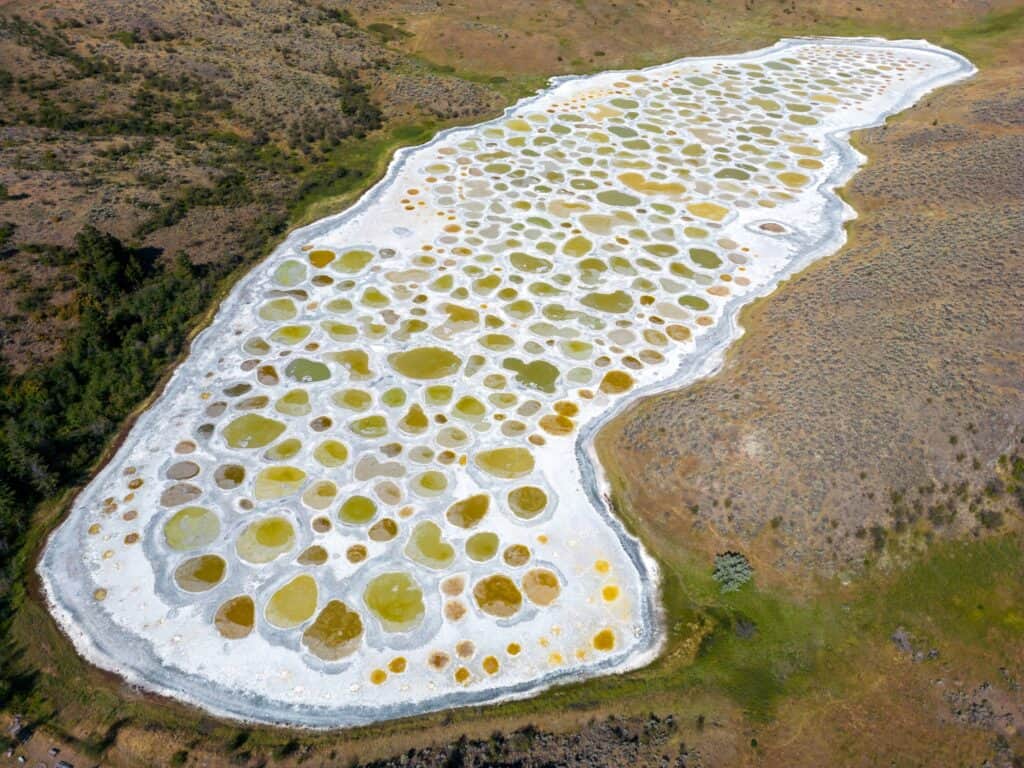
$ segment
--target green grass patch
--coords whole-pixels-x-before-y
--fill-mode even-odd
[[[421,144],[431,139],[439,129],[439,125],[432,122],[400,124],[388,131],[380,131],[362,139],[351,138],[342,142],[324,158],[311,165],[302,178],[299,190],[291,209],[291,218],[294,224],[303,225],[342,209],[383,175],[392,156],[398,148]]]
[[[797,694],[811,681],[821,682],[819,672],[842,636],[835,607],[826,601],[804,605],[784,597],[746,587],[722,597],[720,601],[702,607],[715,621],[715,629],[703,639],[694,665],[683,672],[681,677],[687,682],[725,691],[752,719],[762,720],[769,719],[779,698]]]
[[[385,43],[403,40],[413,36],[412,33],[395,26],[382,22],[376,22],[368,25],[366,29],[370,32],[374,34]]]
[[[1009,41],[1024,35],[1024,7],[1020,7],[1007,12],[991,14],[983,18],[980,22],[949,31],[939,37],[939,43],[963,54],[979,65],[984,65],[990,62],[999,54],[1007,50]]]
[[[1024,558],[1020,542],[1015,536],[1008,535],[974,542],[952,542],[933,547],[929,556],[914,563],[901,572],[889,587],[874,595],[866,588],[860,610],[876,624],[900,625],[921,638],[936,642],[954,642],[961,645],[987,648],[1000,657],[1007,655],[1024,636]]]

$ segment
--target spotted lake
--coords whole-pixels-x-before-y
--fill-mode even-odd
[[[344,726],[535,692],[552,683],[627,670],[651,660],[661,644],[657,567],[607,510],[589,439],[604,420],[638,395],[707,375],[736,333],[735,312],[794,270],[839,247],[850,212],[833,193],[862,160],[847,144],[848,131],[880,122],[930,90],[974,71],[966,60],[922,42],[800,38],[740,56],[682,60],[654,68],[554,80],[550,88],[485,124],[444,132],[427,145],[399,152],[385,177],[353,209],[297,231],[234,289],[157,401],[140,417],[114,458],[83,491],[45,550],[40,569],[52,610],[83,656],[135,683],[231,717],[314,727]]]

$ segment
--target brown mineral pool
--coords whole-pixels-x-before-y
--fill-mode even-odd
[[[522,606],[522,595],[518,587],[509,577],[502,574],[496,574],[482,579],[474,585],[473,594],[477,604],[481,610],[490,615],[501,618],[507,618],[516,614]]]
[[[488,512],[490,497],[486,494],[477,494],[456,502],[450,506],[446,513],[447,520],[452,524],[462,528],[474,528]]]
[[[188,592],[204,592],[214,587],[223,580],[226,569],[226,562],[222,557],[215,555],[202,555],[187,560],[178,566],[174,573],[175,580],[179,587]]]
[[[336,661],[350,655],[358,649],[363,635],[363,624],[360,615],[355,611],[350,609],[341,600],[330,600],[303,633],[302,642],[314,655],[326,661]]]
[[[465,588],[465,578],[460,575],[456,575],[447,578],[441,582],[441,589],[444,594],[451,596],[456,596],[462,593]]]
[[[231,639],[240,639],[249,635],[253,628],[255,620],[255,607],[253,599],[247,595],[241,595],[232,598],[223,603],[218,609],[214,621],[215,627],[222,636]]]
[[[199,474],[200,470],[199,465],[194,462],[188,461],[182,461],[174,464],[169,467],[167,471],[167,478],[174,480],[184,480],[192,478]]]
[[[304,550],[298,557],[298,562],[303,565],[308,565],[317,566],[326,563],[328,558],[328,553],[321,545],[312,545]]]
[[[445,603],[444,610],[444,615],[449,621],[456,622],[460,620],[465,616],[467,609],[464,603],[460,600],[453,600]]]
[[[162,492],[160,499],[161,506],[176,506],[190,502],[195,500],[202,496],[202,489],[194,485],[187,483],[176,483]]]
[[[450,662],[450,657],[448,654],[441,651],[433,651],[428,658],[428,664],[434,669],[439,671],[444,669]]]
[[[522,580],[523,590],[532,603],[542,606],[547,606],[556,600],[560,593],[560,583],[557,575],[549,569],[536,568],[531,570],[525,574]]]
[[[390,518],[384,518],[371,526],[368,532],[368,536],[372,541],[383,542],[389,541],[395,538],[398,533],[398,525],[394,519]]]
[[[530,550],[527,546],[520,544],[515,544],[506,548],[503,554],[503,558],[507,565],[511,567],[520,567],[528,562],[531,556]]]

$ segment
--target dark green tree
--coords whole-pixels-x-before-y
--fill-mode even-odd
[[[88,225],[76,236],[77,274],[83,300],[96,306],[108,306],[119,299],[122,295],[135,289],[140,285],[144,277],[144,266],[135,251],[126,247],[115,237]]]

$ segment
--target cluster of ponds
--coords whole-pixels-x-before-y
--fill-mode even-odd
[[[387,176],[354,210],[298,232],[235,289],[158,401],[140,418],[117,455],[84,492],[48,548],[42,568],[55,613],[87,656],[138,681],[231,715],[314,725],[349,724],[530,691],[552,682],[635,666],[658,648],[656,567],[603,508],[579,447],[587,430],[637,390],[667,383],[714,329],[721,333],[740,302],[761,293],[812,249],[841,236],[842,207],[825,188],[853,162],[832,136],[877,120],[942,79],[963,75],[965,62],[924,44],[798,40],[745,56],[687,60],[656,68],[565,80],[490,123],[452,131],[400,157]]]

